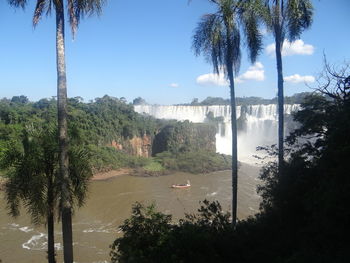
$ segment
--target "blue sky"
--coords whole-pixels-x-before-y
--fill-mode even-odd
[[[213,78],[211,66],[201,57],[195,57],[191,49],[192,35],[200,16],[213,10],[213,6],[204,0],[192,0],[190,5],[187,0],[138,0],[132,1],[108,0],[101,17],[88,17],[81,22],[76,38],[72,40],[69,28],[66,33],[66,53],[68,85],[68,97],[81,96],[87,101],[106,94],[117,97],[124,97],[129,101],[139,96],[151,103],[170,104],[189,102],[194,98],[204,99],[209,96],[229,97],[229,90],[224,79]],[[0,97],[10,97],[23,94],[34,100],[56,95],[55,25],[54,16],[43,19],[35,30],[31,23],[35,0],[30,3],[24,11],[9,7],[6,0],[1,0],[0,8]],[[298,42],[287,45],[284,58],[285,94],[289,95],[299,92],[311,90],[304,84],[307,80],[312,87],[314,79],[322,69],[323,51],[327,55],[328,61],[338,64],[350,59],[350,37],[348,33],[350,24],[350,0],[314,0],[315,14],[312,28],[303,33]],[[256,65],[250,65],[246,59],[244,47],[241,70],[237,79],[236,96],[256,96],[271,98],[276,95],[276,69],[274,56],[269,54],[273,40],[267,33],[264,40],[264,49]]]

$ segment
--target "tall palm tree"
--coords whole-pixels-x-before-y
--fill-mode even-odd
[[[208,0],[215,5],[218,10],[214,13],[203,15],[195,30],[193,38],[193,47],[196,55],[203,54],[212,65],[216,74],[224,73],[229,82],[231,102],[231,117],[232,139],[232,222],[235,226],[237,215],[237,189],[238,171],[237,148],[237,134],[236,113],[234,75],[239,72],[241,57],[241,31],[245,36],[251,62],[254,62],[261,49],[262,43],[262,37],[258,29],[258,18],[257,14],[258,8],[258,1],[230,0]]]
[[[4,152],[1,161],[1,168],[8,170],[8,180],[5,185],[5,190],[8,208],[11,215],[15,217],[19,215],[19,208],[21,201],[31,217],[34,224],[46,223],[48,234],[48,263],[55,263],[54,232],[54,219],[59,217],[59,200],[61,189],[61,184],[60,179],[57,175],[59,171],[59,149],[57,137],[57,128],[51,125],[41,129],[27,128],[24,132],[22,143],[19,147],[9,146]],[[69,190],[72,194],[72,200],[78,207],[82,205],[86,196],[89,179],[92,174],[89,162],[89,153],[77,146],[72,146],[68,153],[70,160],[69,168],[72,183]]]
[[[284,40],[288,37],[290,41],[293,41],[300,37],[300,36],[303,31],[311,26],[313,13],[313,7],[310,0],[265,0],[265,8],[263,15],[264,20],[267,27],[273,34],[275,41],[275,50],[277,66],[278,86],[278,155],[279,171],[282,168],[284,160],[284,98],[283,70],[282,57],[282,51]]]
[[[69,191],[70,180],[69,175],[68,145],[67,122],[67,88],[66,77],[65,54],[65,5],[66,3],[69,22],[73,36],[74,36],[78,27],[81,18],[86,15],[90,15],[95,13],[100,14],[105,0],[36,0],[36,4],[33,19],[34,28],[38,23],[44,14],[51,14],[52,10],[55,11],[56,19],[56,48],[57,70],[57,92],[59,143],[60,176],[62,180],[60,201],[62,210],[62,225],[64,252],[64,261],[67,263],[73,263],[73,248],[72,225],[71,199]],[[19,7],[24,8],[29,1],[27,0],[8,0],[9,4],[15,7]]]

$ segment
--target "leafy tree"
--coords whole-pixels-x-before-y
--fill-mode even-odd
[[[72,216],[69,190],[71,178],[69,178],[68,143],[67,120],[67,91],[66,76],[65,53],[65,5],[66,3],[69,22],[73,36],[74,36],[78,27],[81,18],[86,15],[90,15],[94,13],[100,14],[104,0],[83,0],[79,1],[69,0],[66,1],[62,0],[37,0],[33,18],[33,22],[34,28],[38,23],[44,14],[50,14],[53,9],[56,16],[56,48],[57,70],[57,101],[60,157],[60,174],[62,186],[61,196],[62,216],[62,226],[64,249],[64,261],[67,263],[73,263],[73,248],[72,225],[71,218]],[[8,0],[9,4],[15,7],[19,7],[24,8],[28,2],[27,0]]]
[[[263,13],[264,20],[267,27],[273,34],[275,41],[275,50],[277,66],[278,88],[278,147],[279,151],[278,158],[280,169],[283,164],[284,156],[284,150],[283,146],[284,140],[284,94],[282,54],[282,50],[284,41],[287,36],[291,42],[300,37],[301,33],[306,29],[310,27],[312,22],[313,8],[312,4],[310,0],[269,0],[265,2],[267,7]]]
[[[191,105],[195,106],[199,105],[199,103],[198,98],[194,98],[190,104]]]
[[[144,98],[138,97],[133,100],[133,105],[146,105],[147,104],[146,100],[142,99]]]
[[[208,0],[217,7],[217,12],[204,15],[198,24],[193,37],[193,47],[196,55],[203,54],[212,65],[216,74],[224,73],[229,81],[231,102],[232,148],[232,223],[235,224],[237,215],[237,187],[238,171],[237,148],[237,134],[235,93],[234,80],[234,73],[238,73],[240,65],[241,55],[241,50],[240,46],[241,38],[241,32],[243,31],[247,44],[251,61],[254,62],[261,48],[262,42],[262,37],[258,30],[258,17],[257,15],[258,1],[220,0]]]
[[[132,208],[132,215],[130,219],[125,220],[123,225],[120,228],[124,233],[123,237],[116,239],[111,247],[111,253],[110,253],[112,262],[153,262],[158,256],[158,252],[159,248],[166,239],[167,235],[171,228],[171,216],[155,211],[155,205],[151,205],[145,208],[141,203],[135,203]]]
[[[300,127],[287,138],[287,149],[290,154],[281,171],[275,162],[265,167],[261,175],[265,183],[260,189],[263,199],[261,217],[272,236],[276,236],[271,241],[275,246],[274,251],[280,251],[279,255],[287,262],[346,262],[350,259],[347,248],[350,244],[350,239],[345,230],[349,227],[350,215],[347,207],[350,200],[350,182],[348,174],[348,157],[350,153],[350,142],[348,136],[350,132],[350,84],[349,65],[337,71],[327,66],[324,75],[324,80],[318,89],[320,92],[307,97],[301,105],[301,110],[295,114],[294,118],[300,123]],[[283,245],[278,244],[281,235],[290,237]]]
[[[11,100],[11,102],[16,103],[20,103],[25,104],[29,102],[28,98],[26,96],[22,95],[20,96],[13,96]]]
[[[178,224],[171,224],[172,216],[156,211],[154,204],[146,207],[139,203],[134,204],[132,211],[132,216],[123,223],[120,227],[124,235],[113,242],[110,253],[112,262],[218,262],[223,262],[228,260],[229,253],[224,253],[228,246],[223,244],[230,237],[232,226],[229,213],[224,213],[218,202],[211,202],[204,200],[197,214],[187,214],[184,219],[180,220]]]
[[[35,224],[45,223],[47,225],[48,237],[48,262],[55,263],[54,232],[54,219],[59,217],[59,213],[62,208],[59,200],[61,196],[61,178],[57,175],[59,172],[59,148],[57,140],[57,129],[53,126],[49,126],[42,129],[36,129],[30,126],[24,131],[22,144],[9,143],[1,156],[1,168],[7,169],[7,175],[8,179],[5,185],[5,189],[7,205],[11,215],[15,217],[19,215],[19,209],[21,201]],[[88,182],[92,174],[89,162],[89,155],[87,151],[77,146],[72,146],[68,152],[70,160],[69,171],[72,183],[70,184],[71,204],[76,203],[79,207],[83,204],[87,191]]]

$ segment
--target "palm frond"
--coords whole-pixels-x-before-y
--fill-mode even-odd
[[[291,41],[292,41],[300,37],[301,33],[306,29],[310,27],[312,23],[313,9],[311,2],[308,0],[289,0],[287,4],[286,14],[287,18],[288,36]]]
[[[259,30],[260,18],[263,14],[264,10],[263,6],[260,1],[248,1],[244,3],[242,12],[240,12],[240,19],[242,22],[242,26],[245,34],[248,51],[249,59],[251,60],[251,64],[255,62],[257,57],[260,53],[262,49],[262,35]]]
[[[284,40],[287,36],[291,42],[300,37],[301,33],[306,29],[310,27],[312,23],[313,9],[312,4],[310,0],[281,0],[278,2],[275,0],[265,0],[265,10],[262,14],[262,17],[268,29],[272,31],[276,38],[276,34],[280,34],[281,39]],[[276,31],[278,28],[279,32]]]
[[[266,9],[260,0],[221,0],[209,1],[217,5],[217,13],[203,15],[194,32],[192,45],[195,55],[202,55],[213,65],[214,73],[218,74],[223,73],[227,76],[227,68],[231,66],[233,71],[238,74],[240,68],[241,56],[241,29],[243,29],[248,49],[249,56],[252,62],[254,62],[262,49],[262,35],[259,30],[259,18]]]
[[[46,0],[37,0],[37,2],[34,13],[33,18],[33,26],[36,27],[36,26],[40,20],[45,9],[47,2]]]
[[[21,189],[19,189],[16,181],[14,176],[9,176],[9,178],[6,183],[4,189],[5,187],[5,196],[7,204],[7,208],[9,215],[15,217],[19,216],[19,212],[20,202],[22,196]]]
[[[27,4],[27,0],[8,0],[8,3],[12,6],[16,7],[16,8],[20,7],[21,8],[25,8],[26,4]]]
[[[226,61],[224,56],[225,44],[225,35],[224,30],[220,16],[217,14],[207,14],[202,16],[201,20],[195,30],[193,38],[192,47],[196,56],[203,54],[208,62],[212,63],[214,70],[214,72],[218,74],[221,68],[225,65]]]
[[[80,207],[84,204],[88,191],[89,182],[92,175],[92,170],[90,164],[90,157],[91,159],[90,153],[87,149],[79,146],[71,147],[69,154],[70,162],[70,167],[69,167],[71,182],[72,195],[76,201],[77,206]]]
[[[241,59],[241,50],[240,46],[241,40],[240,32],[238,26],[234,26],[234,28],[233,28],[230,40],[231,41],[232,51],[231,50],[232,57],[228,58],[232,61],[233,65],[233,69],[236,75],[237,75],[240,69]]]
[[[90,15],[88,16],[95,14],[100,15],[102,12],[102,8],[106,1],[104,0],[68,0],[67,9],[68,11],[69,21],[71,28],[73,36],[74,37],[75,35],[80,22],[81,18],[84,18],[85,15]]]

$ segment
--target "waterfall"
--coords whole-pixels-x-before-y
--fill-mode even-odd
[[[247,162],[256,162],[253,157],[256,153],[256,147],[270,145],[277,143],[277,127],[278,123],[277,106],[274,104],[266,105],[251,105],[245,106],[244,112],[246,121],[245,129],[238,132],[238,157],[240,161]],[[163,119],[173,119],[181,121],[186,120],[196,123],[200,123],[204,122],[208,113],[212,112],[214,117],[223,117],[223,123],[219,125],[216,137],[216,149],[218,153],[231,154],[231,140],[232,136],[231,127],[231,107],[227,105],[199,106],[172,106],[150,105],[136,105],[134,108],[136,112],[150,115],[156,118]],[[287,135],[291,130],[289,123],[291,113],[298,110],[300,106],[297,104],[286,104],[284,107],[284,112],[287,117],[285,125],[285,134]],[[242,106],[236,107],[237,119],[241,117]]]

